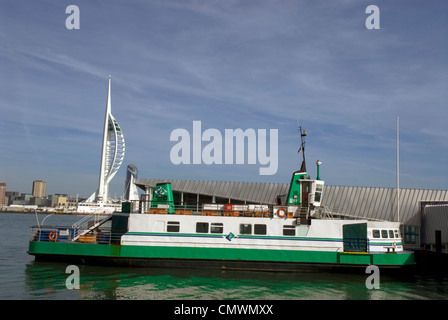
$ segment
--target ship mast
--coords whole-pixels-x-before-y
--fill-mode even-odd
[[[306,172],[306,168],[305,149],[305,141],[304,136],[305,138],[307,134],[306,130],[303,130],[302,132],[302,128],[299,124],[298,128],[299,134],[300,132],[301,144],[298,152],[299,154],[301,150],[302,152],[302,163],[299,172]]]

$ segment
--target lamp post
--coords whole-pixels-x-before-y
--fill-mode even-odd
[[[320,180],[320,165],[323,163],[319,160],[316,161],[317,169],[317,178],[315,179]]]
[[[396,131],[397,129],[396,138],[396,185],[397,203],[397,221],[400,222],[400,190],[399,171],[399,117],[396,117]]]

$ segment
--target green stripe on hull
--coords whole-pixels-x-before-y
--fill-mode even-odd
[[[227,260],[250,261],[258,261],[304,263],[331,264],[359,264],[363,265],[372,264],[380,266],[384,265],[393,266],[401,266],[414,264],[414,258],[413,253],[408,252],[402,253],[392,253],[388,254],[384,253],[347,253],[323,251],[276,250],[258,249],[218,248],[184,247],[152,246],[115,245],[93,244],[67,243],[35,242],[31,241],[29,245],[29,253],[36,255],[41,254],[75,256],[90,256],[120,258],[175,259]]]

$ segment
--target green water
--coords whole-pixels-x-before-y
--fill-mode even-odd
[[[0,213],[0,299],[34,299],[63,300],[67,299],[136,300],[150,299],[155,300],[187,299],[194,300],[301,300],[309,299],[316,300],[399,300],[448,299],[448,276],[437,276],[410,275],[403,277],[380,275],[380,289],[367,289],[365,283],[368,275],[359,274],[314,273],[310,272],[302,273],[249,272],[188,269],[133,268],[90,266],[80,265],[80,289],[68,289],[66,285],[67,278],[70,274],[65,272],[68,264],[51,262],[38,262],[31,256],[26,253],[30,236],[30,227],[36,224],[35,214],[22,214]],[[46,224],[57,225],[70,225],[80,219],[80,216],[54,215],[46,219]],[[40,222],[46,215],[39,215]]]

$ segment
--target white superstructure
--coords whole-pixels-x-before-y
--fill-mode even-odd
[[[336,219],[312,219],[306,224],[301,225],[299,221],[300,210],[296,207],[274,207],[274,214],[270,214],[263,206],[257,205],[256,211],[245,211],[237,216],[234,214],[222,215],[225,211],[220,209],[217,204],[203,204],[202,212],[186,213],[184,209],[175,214],[160,214],[161,209],[154,209],[152,214],[129,214],[128,231],[121,238],[121,245],[145,246],[150,247],[158,246],[169,247],[219,248],[310,251],[340,252],[358,250],[362,253],[368,253],[403,252],[403,245],[398,222]],[[363,230],[364,235],[354,238],[345,227]],[[252,205],[234,205],[232,209],[250,210]],[[280,210],[284,208],[289,214],[283,215]]]

